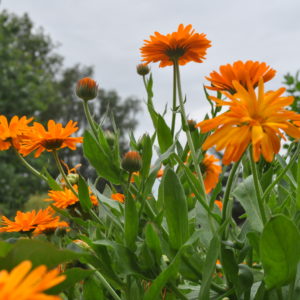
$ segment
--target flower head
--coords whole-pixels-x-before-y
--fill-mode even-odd
[[[284,93],[285,89],[281,88],[276,91],[264,92],[264,83],[262,79],[259,82],[258,94],[255,93],[252,84],[248,81],[248,92],[238,81],[233,81],[233,85],[237,93],[233,95],[222,91],[222,93],[229,98],[229,101],[223,101],[214,97],[210,97],[220,106],[230,106],[228,111],[210,120],[205,120],[197,124],[203,133],[208,132],[215,129],[212,135],[208,137],[203,145],[204,151],[215,145],[217,151],[224,149],[223,163],[226,165],[233,161],[238,161],[250,143],[252,144],[253,158],[257,162],[262,154],[266,161],[271,162],[275,154],[279,152],[280,148],[280,139],[284,138],[283,131],[293,138],[300,138],[300,129],[293,124],[300,120],[300,115],[292,111],[284,109],[284,106],[290,105],[294,101],[294,97],[279,97]]]
[[[238,81],[245,89],[249,88],[247,82],[250,81],[252,87],[254,88],[258,86],[259,79],[262,77],[263,81],[266,82],[272,79],[275,75],[276,71],[268,66],[265,62],[261,63],[257,61],[254,62],[250,60],[246,61],[247,62],[237,61],[232,64],[233,65],[229,64],[220,66],[219,73],[215,71],[210,73],[210,77],[205,78],[210,81],[212,86],[207,86],[205,87],[212,90],[221,91],[227,91],[233,94],[236,90],[233,84],[233,81]]]
[[[74,194],[71,190],[66,187],[61,191],[59,189],[58,191],[52,190],[49,191],[48,196],[51,197],[44,200],[47,201],[52,201],[54,206],[58,207],[59,208],[64,209],[73,205],[79,202],[79,201],[78,197],[74,195]],[[90,190],[90,199],[93,205],[98,205],[98,201],[95,195],[93,195]],[[77,185],[73,185],[74,189],[77,193],[78,189]]]
[[[57,216],[54,216],[53,208],[49,207],[45,209],[41,209],[37,212],[33,210],[29,212],[24,212],[18,211],[13,222],[6,217],[2,215],[2,227],[0,227],[0,232],[32,232],[35,234],[39,234],[44,233],[46,230],[48,234],[51,228],[52,231],[59,227],[68,227],[68,223],[59,220],[61,219]]]
[[[27,260],[22,262],[18,265],[9,273],[5,270],[0,270],[0,300],[57,300],[62,299],[58,296],[54,296],[45,294],[42,292],[60,283],[65,280],[66,276],[57,274],[60,272],[56,269],[49,271],[48,272],[46,266],[42,265],[37,267],[33,270],[31,270],[33,264]]]
[[[175,60],[177,60],[179,65],[184,65],[189,62],[192,61],[200,63],[205,59],[206,51],[210,46],[210,42],[203,33],[200,34],[195,32],[191,25],[184,26],[183,24],[180,24],[177,31],[170,34],[165,35],[155,32],[154,35],[150,36],[150,40],[145,40],[145,44],[140,48],[142,59],[147,64],[151,62],[160,62],[159,67],[163,67],[173,65]]]
[[[146,64],[141,63],[142,64],[138,64],[136,67],[137,73],[142,76],[143,76],[147,75],[150,71],[150,69],[148,65]]]
[[[20,141],[28,129],[28,123],[29,123],[34,119],[32,118],[27,119],[26,115],[20,118],[17,116],[12,117],[12,118],[9,123],[7,119],[4,115],[0,115],[0,150],[6,150],[10,148],[12,146],[17,149],[19,149],[20,145]]]
[[[122,160],[122,168],[127,171],[131,173],[136,172],[140,170],[142,165],[142,159],[140,155],[137,151],[128,151],[124,156]]]
[[[85,101],[88,101],[93,99],[96,98],[98,90],[98,86],[96,82],[92,79],[88,77],[86,77],[81,79],[77,82],[76,89],[76,94],[77,96]]]
[[[115,194],[111,194],[111,197],[112,199],[121,203],[124,203],[125,199],[125,198],[124,194],[118,193],[113,193]]]
[[[204,184],[206,193],[210,193],[210,192],[217,184],[219,180],[219,176],[222,171],[222,169],[220,165],[216,164],[216,162],[220,161],[214,155],[210,155],[206,154],[200,165],[201,171],[203,175]]]
[[[45,150],[49,152],[55,150],[67,147],[72,150],[76,150],[76,144],[84,142],[82,137],[71,137],[69,136],[78,130],[77,122],[69,121],[64,129],[61,123],[56,123],[52,120],[48,120],[48,130],[46,130],[42,124],[35,122],[31,128],[30,127],[30,132],[27,137],[22,139],[21,143],[20,152],[25,156],[36,150],[34,157],[39,157],[41,153]]]

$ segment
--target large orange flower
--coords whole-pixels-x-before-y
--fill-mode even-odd
[[[223,101],[214,97],[210,97],[220,106],[230,106],[228,111],[210,120],[201,121],[197,126],[201,127],[201,132],[204,133],[216,129],[213,134],[208,137],[203,145],[203,149],[208,149],[216,144],[216,150],[219,151],[225,149],[223,160],[223,164],[228,164],[233,161],[238,161],[250,143],[252,144],[253,154],[254,161],[258,161],[261,153],[267,162],[271,162],[275,154],[279,152],[280,148],[280,139],[284,137],[282,131],[284,131],[293,138],[300,138],[300,129],[293,124],[293,121],[300,121],[300,115],[292,111],[284,109],[284,106],[290,105],[294,101],[294,97],[279,97],[284,93],[285,89],[281,88],[276,91],[271,91],[264,94],[264,83],[262,79],[259,82],[258,92],[256,96],[252,83],[248,82],[248,92],[238,81],[233,81],[233,85],[237,93],[233,95],[222,91],[222,93],[229,98],[229,101]]]
[[[214,155],[210,155],[206,154],[200,166],[201,166],[201,171],[203,175],[205,189],[207,193],[211,193],[210,192],[217,184],[219,180],[219,176],[222,171],[222,169],[220,165],[216,164],[216,162],[220,161]]]
[[[59,191],[50,190],[48,194],[49,198],[44,200],[47,201],[53,201],[53,205],[59,208],[64,209],[75,204],[79,202],[79,201],[78,197],[74,195],[74,194],[71,190],[66,187],[61,191],[57,190]],[[91,193],[91,190],[90,192],[90,199],[93,205],[98,205],[98,201],[96,196]],[[78,189],[77,185],[73,185],[74,189],[77,193]]]
[[[30,212],[25,212],[18,211],[13,222],[6,217],[2,215],[2,227],[0,227],[0,232],[34,232],[34,234],[40,234],[44,232],[44,231],[49,232],[50,228],[53,232],[57,227],[68,227],[67,223],[59,220],[61,219],[57,216],[54,216],[53,208],[49,207],[45,209],[41,209],[37,212],[34,210]]]
[[[4,115],[0,115],[0,150],[6,150],[10,148],[12,146],[16,148],[17,149],[19,149],[20,145],[20,140],[24,135],[24,130],[25,132],[28,128],[28,123],[29,123],[34,119],[32,118],[27,119],[26,115],[20,118],[17,116],[12,117],[12,118],[9,123],[7,119]]]
[[[52,120],[48,120],[48,130],[46,130],[42,124],[35,122],[33,126],[30,129],[29,137],[22,139],[22,142],[20,152],[25,156],[36,150],[34,157],[39,157],[43,151],[51,151],[56,150],[67,147],[72,150],[76,150],[76,144],[84,142],[82,137],[70,137],[70,135],[78,130],[77,122],[69,121],[64,129],[61,123],[56,123]]]
[[[202,34],[197,33],[192,29],[192,25],[185,26],[180,24],[177,31],[170,34],[165,35],[155,32],[153,36],[150,36],[150,40],[145,40],[145,44],[140,48],[142,59],[147,64],[151,62],[160,62],[159,67],[163,67],[173,65],[174,60],[178,60],[179,65],[184,65],[189,62],[192,61],[199,63],[203,62],[205,58],[207,48],[209,48],[211,42],[207,39],[205,34],[201,33]]]
[[[254,62],[248,59],[245,63],[241,61],[237,61],[232,64],[222,65],[219,69],[219,73],[215,71],[210,73],[210,77],[205,78],[210,81],[212,86],[207,86],[205,87],[212,90],[221,91],[227,91],[233,94],[236,90],[233,84],[233,81],[237,81],[247,90],[247,81],[250,81],[252,87],[257,87],[260,78],[262,77],[264,82],[271,80],[275,75],[276,71],[268,66],[265,62],[261,63],[257,61]]]
[[[56,269],[47,272],[46,266],[42,265],[37,267],[33,270],[31,270],[33,264],[27,260],[22,262],[18,265],[9,273],[5,270],[0,270],[0,300],[58,300],[62,299],[58,296],[54,296],[45,294],[42,292],[60,283],[65,280],[66,276],[64,275],[59,275],[59,271]]]

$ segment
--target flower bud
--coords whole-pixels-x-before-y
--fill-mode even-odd
[[[142,76],[143,76],[147,75],[150,71],[150,69],[147,64],[146,64],[140,63],[142,64],[137,65],[136,70],[137,68],[137,73]]]
[[[71,173],[67,175],[67,177],[68,181],[72,184],[70,185],[78,184],[79,179],[79,175],[77,174]]]
[[[196,130],[196,127],[195,127],[197,123],[195,122],[197,121],[190,119],[192,120],[187,120],[188,125],[190,132],[192,132]]]
[[[136,151],[128,151],[124,156],[122,162],[122,168],[127,171],[131,173],[136,172],[140,170],[142,165],[142,160],[140,154]]]
[[[86,77],[81,79],[77,82],[76,89],[76,94],[77,96],[85,101],[88,101],[93,99],[96,98],[98,90],[98,86],[96,82],[92,79],[88,77]]]

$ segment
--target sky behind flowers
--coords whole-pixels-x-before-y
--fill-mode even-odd
[[[36,26],[42,26],[47,34],[61,46],[56,51],[65,57],[65,65],[69,66],[79,62],[84,65],[95,65],[95,79],[103,89],[115,89],[123,97],[134,95],[142,99],[146,97],[141,79],[136,73],[135,67],[140,61],[139,49],[145,40],[156,30],[163,34],[175,31],[180,23],[192,25],[198,33],[207,33],[207,38],[212,41],[212,47],[207,50],[207,58],[203,64],[190,63],[182,68],[183,91],[187,96],[187,113],[198,122],[210,108],[204,98],[202,86],[208,83],[204,77],[223,64],[231,63],[237,60],[255,60],[264,61],[277,71],[277,76],[266,86],[271,89],[276,89],[281,86],[283,75],[290,71],[293,75],[300,67],[300,1],[296,0],[210,0],[205,1],[199,0],[153,0],[149,1],[137,0],[113,0],[109,1],[89,0],[82,1],[76,0],[2,0],[0,8],[19,14],[27,12]],[[160,68],[153,63],[151,67],[154,78],[154,103],[161,112],[167,102],[171,106],[172,92],[172,67]],[[153,129],[144,105],[144,113],[140,115],[140,124],[136,135]]]

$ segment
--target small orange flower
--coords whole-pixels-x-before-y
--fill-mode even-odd
[[[264,82],[271,80],[275,75],[276,71],[268,66],[265,62],[261,63],[257,61],[254,62],[250,60],[244,62],[240,61],[236,61],[231,65],[229,64],[220,66],[219,73],[215,71],[210,73],[210,77],[205,78],[210,81],[212,86],[207,86],[205,87],[211,90],[222,91],[227,91],[233,94],[236,90],[232,82],[237,81],[247,90],[247,81],[250,81],[252,87],[254,88],[258,86],[259,79],[262,77]]]
[[[159,178],[161,178],[163,176],[164,172],[163,168],[162,170],[161,168],[157,173],[156,177]]]
[[[259,83],[258,92],[256,96],[252,83],[248,82],[248,92],[238,81],[233,81],[233,85],[237,93],[233,95],[222,91],[222,93],[229,98],[229,101],[223,101],[214,97],[210,98],[216,102],[218,106],[230,106],[228,111],[210,120],[205,120],[196,125],[201,128],[202,133],[208,132],[214,129],[216,130],[208,137],[203,145],[203,149],[206,150],[215,145],[217,151],[224,149],[223,163],[226,165],[233,161],[235,162],[239,160],[250,143],[252,144],[253,159],[257,162],[262,154],[266,161],[271,162],[275,154],[279,152],[280,148],[280,139],[285,137],[281,131],[285,131],[289,135],[294,138],[300,138],[300,129],[292,123],[300,120],[300,115],[294,112],[283,108],[293,103],[294,97],[279,97],[284,93],[285,89],[281,88],[276,91],[264,92],[264,83],[262,78]]]
[[[40,209],[37,213],[34,209],[30,212],[25,212],[18,211],[14,221],[9,220],[6,216],[2,216],[2,224],[0,224],[5,226],[0,227],[0,232],[34,232],[34,234],[39,234],[43,233],[43,231],[51,228],[55,230],[56,228],[61,227],[68,227],[68,224],[66,222],[62,222],[58,216],[54,217],[54,213],[53,208],[49,207],[45,209]]]
[[[9,149],[12,146],[17,149],[19,149],[20,145],[20,140],[23,136],[24,138],[24,132],[29,129],[28,128],[28,123],[29,123],[34,119],[32,118],[27,119],[26,115],[20,118],[17,116],[12,117],[12,118],[9,123],[7,119],[4,115],[0,115],[0,151]]]
[[[217,184],[219,180],[219,176],[222,171],[222,169],[220,165],[214,163],[220,161],[214,155],[210,155],[206,154],[200,166],[201,167],[201,171],[203,175],[205,189],[206,193],[210,193],[210,192]]]
[[[218,207],[220,210],[221,212],[223,208],[223,203],[219,200],[215,200],[214,202]]]
[[[207,39],[205,34],[201,33],[201,34],[195,32],[191,25],[184,26],[183,24],[179,24],[177,32],[165,35],[155,32],[154,35],[150,36],[150,40],[145,40],[145,44],[140,48],[141,52],[142,60],[148,64],[151,62],[160,62],[159,67],[171,66],[176,59],[180,65],[184,65],[189,62],[193,61],[199,63],[203,62],[205,58],[207,48],[209,48],[211,42]]]
[[[5,270],[0,270],[0,300],[58,300],[62,299],[58,296],[54,296],[45,294],[43,292],[60,283],[65,280],[66,276],[64,275],[59,275],[57,268],[47,272],[47,268],[43,265],[39,266],[32,270],[32,263],[27,260],[22,262],[18,265],[9,273]]]
[[[78,97],[86,101],[92,100],[92,99],[96,98],[98,90],[98,86],[96,82],[92,79],[88,77],[86,77],[81,79],[77,82],[76,89],[76,93]]]
[[[66,187],[63,187],[65,188],[61,191],[50,190],[48,193],[49,198],[48,198],[43,201],[53,201],[53,205],[61,209],[64,209],[75,204],[79,201],[78,197],[76,197],[72,191]],[[92,194],[91,190],[90,192],[90,199],[93,205],[98,205],[98,201],[96,196]],[[77,185],[73,185],[74,190],[78,193],[78,187]]]
[[[118,193],[113,193],[115,194],[111,194],[111,197],[112,199],[117,201],[121,203],[124,203],[125,199],[125,198],[124,194]]]
[[[70,137],[70,135],[78,130],[77,122],[69,121],[64,129],[61,123],[56,123],[52,120],[48,120],[48,130],[46,130],[42,124],[35,122],[32,128],[31,127],[27,137],[23,139],[21,145],[20,152],[25,156],[36,150],[34,157],[39,157],[41,153],[45,150],[49,152],[55,150],[67,147],[72,150],[76,150],[76,144],[84,142],[82,137]]]

